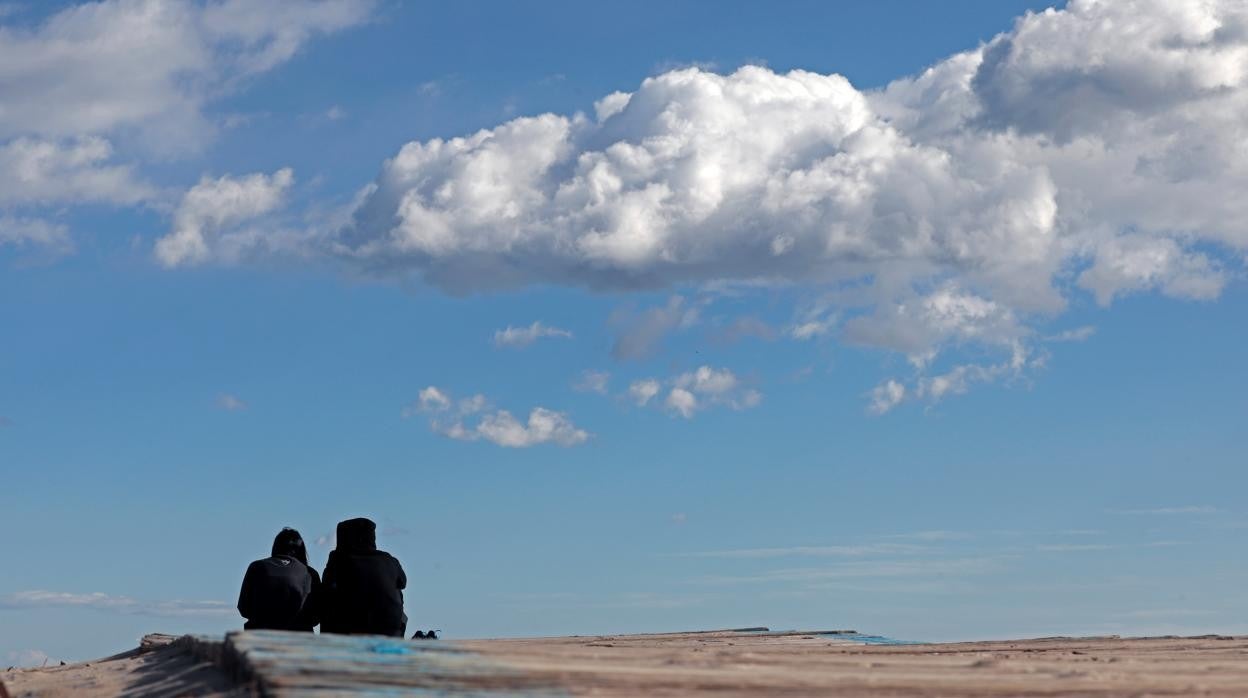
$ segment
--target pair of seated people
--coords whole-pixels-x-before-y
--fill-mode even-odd
[[[322,578],[308,563],[305,543],[297,530],[285,528],[276,535],[270,557],[251,563],[246,571],[239,597],[238,610],[246,620],[244,629],[265,629],[311,631],[319,624],[323,633],[386,635],[398,637],[405,636],[407,618],[404,612],[403,593],[407,582],[405,573],[397,559],[376,547],[376,524],[365,517],[341,521],[336,528],[336,548],[330,552]]]

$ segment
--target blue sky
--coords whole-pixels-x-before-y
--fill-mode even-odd
[[[6,532],[0,578],[0,662],[92,658],[131,647],[143,632],[221,632],[241,625],[232,608],[243,569],[289,524],[314,542],[345,517],[369,515],[409,573],[412,628],[439,627],[452,637],[654,631],[722,627],[846,628],[907,639],[942,640],[1070,634],[1247,632],[1242,498],[1248,375],[1242,368],[1248,214],[1233,194],[1248,182],[1248,141],[1237,117],[1248,96],[1242,33],[1248,19],[1233,3],[1076,3],[1045,15],[1043,2],[635,3],[613,8],[574,3],[107,2],[94,6],[0,5],[0,526]],[[311,543],[319,567],[331,545]]]

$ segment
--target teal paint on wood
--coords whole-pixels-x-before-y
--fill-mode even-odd
[[[553,686],[543,685],[520,672],[510,670],[476,654],[459,649],[453,643],[410,641],[372,636],[351,636],[273,631],[242,631],[227,634],[219,653],[221,666],[263,696],[474,696],[482,698],[497,696],[555,697],[566,695]]]

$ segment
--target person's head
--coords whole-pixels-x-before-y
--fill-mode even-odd
[[[282,555],[292,557],[307,566],[307,556],[305,544],[299,532],[292,528],[286,527],[281,530],[274,539],[271,555],[275,556]]]
[[[376,523],[366,518],[355,518],[340,522],[337,526],[336,533],[336,549],[344,553],[376,551]]]

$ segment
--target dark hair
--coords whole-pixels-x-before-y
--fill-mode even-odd
[[[272,548],[272,556],[284,555],[294,558],[307,566],[307,556],[305,544],[299,532],[293,528],[285,527],[275,537]]]

